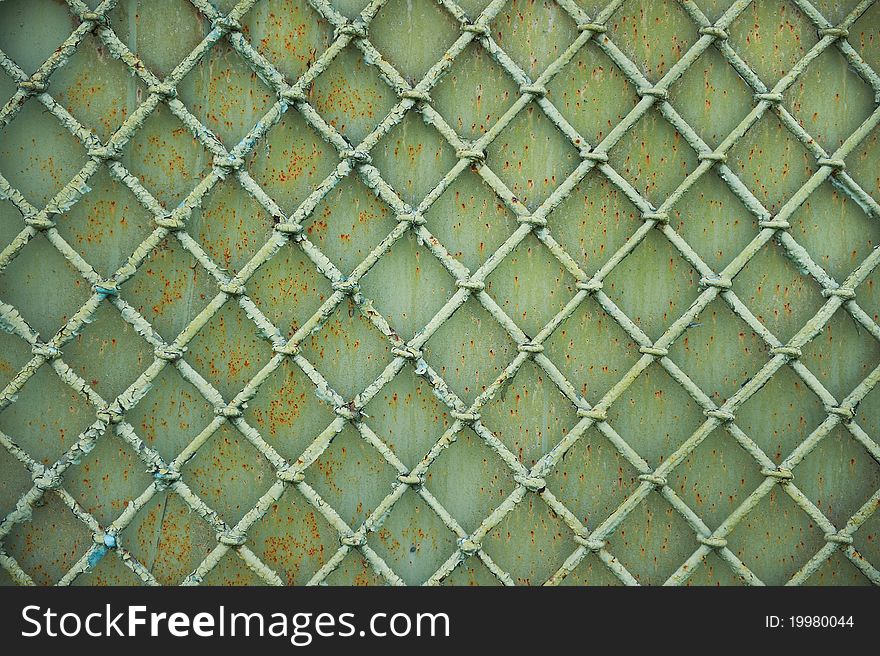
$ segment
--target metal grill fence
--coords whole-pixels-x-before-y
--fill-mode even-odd
[[[181,0],[175,3],[65,0],[76,27],[32,72],[3,46],[0,63],[4,75],[0,172],[4,241],[0,259],[0,316],[6,353],[0,415],[4,480],[0,564],[15,583],[463,583],[880,583],[876,512],[880,498],[878,315],[872,275],[880,259],[870,235],[879,217],[876,140],[880,79],[870,64],[880,22],[874,0],[850,3],[736,1],[592,4],[574,1],[423,2],[414,10],[392,0],[358,3]],[[57,91],[58,80],[88,48],[98,48],[136,87],[103,124],[85,124],[79,103],[96,90]],[[702,215],[681,208],[709,178],[744,213],[707,240]],[[109,186],[125,186],[134,200],[107,213],[149,220],[147,232],[103,234],[98,209],[76,211]],[[256,86],[228,88],[210,101],[193,101],[192,72],[216,55]],[[31,3],[5,1],[2,31],[31,41],[55,16]],[[265,241],[216,218],[218,192],[246,197],[263,222]],[[811,98],[836,89],[840,109],[815,139],[806,128]],[[704,81],[705,98],[678,93],[683,80],[710,57],[729,76]],[[250,36],[255,16],[288,29],[287,55]],[[119,36],[155,8],[155,53]],[[336,213],[370,215],[337,239],[317,229]],[[418,419],[420,434],[394,435],[396,402]],[[681,299],[656,299],[652,279],[672,275]],[[541,413],[554,419],[518,441],[507,436]],[[483,224],[454,226],[467,201],[480,206]],[[465,57],[475,62],[476,100],[455,67]],[[89,378],[105,356],[130,376]],[[55,133],[51,158],[23,126]],[[821,226],[800,230],[799,213],[813,202]],[[834,202],[868,226],[845,230]],[[792,159],[762,150],[769,139],[783,139]],[[666,402],[682,412],[650,406],[661,376]],[[207,169],[199,171],[180,142],[192,141]],[[743,355],[712,351],[726,340],[743,343]],[[263,156],[273,148],[285,167],[280,177]],[[157,550],[189,572],[178,581]],[[817,257],[829,240],[845,257]],[[762,279],[770,271],[788,271],[789,283]],[[161,174],[149,168],[151,156],[168,160]],[[448,485],[459,472],[475,487]],[[608,384],[584,382],[601,369]],[[762,389],[771,399],[748,409]]]

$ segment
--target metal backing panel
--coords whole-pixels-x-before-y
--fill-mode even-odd
[[[0,13],[0,583],[61,584],[843,584],[880,583],[880,399],[879,250],[880,4],[869,0],[612,0],[373,0],[4,0]]]

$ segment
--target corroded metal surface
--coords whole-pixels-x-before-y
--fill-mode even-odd
[[[864,0],[613,1],[533,0],[4,0],[0,10],[0,584],[152,584],[880,584],[880,292],[878,288],[880,3]]]

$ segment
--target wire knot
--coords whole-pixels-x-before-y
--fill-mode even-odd
[[[232,547],[239,547],[245,544],[247,538],[246,534],[230,529],[217,534],[216,537],[217,541],[221,544]]]
[[[161,489],[179,480],[181,476],[180,472],[170,467],[164,467],[160,466],[155,468],[150,472],[157,483]]]
[[[62,483],[61,477],[51,468],[43,466],[43,468],[33,475],[32,479],[35,486],[42,491],[47,491],[59,488]]]
[[[42,357],[48,360],[53,360],[59,358],[61,355],[61,351],[56,347],[47,343],[38,343],[33,345],[31,351],[33,355]]]
[[[827,27],[825,28],[820,28],[817,32],[819,37],[822,38],[829,36],[836,38],[847,38],[849,34],[848,29],[843,27]]]
[[[832,289],[826,289],[822,291],[822,295],[827,298],[830,297],[838,297],[847,300],[853,300],[856,296],[855,289],[846,287],[839,287]]]
[[[778,467],[775,469],[762,469],[761,474],[766,477],[776,479],[781,484],[787,483],[793,479],[793,474],[791,470],[786,468]]]
[[[721,549],[727,547],[727,540],[722,537],[697,535],[697,541],[706,546],[715,549]]]
[[[710,418],[714,418],[719,420],[724,423],[729,423],[734,421],[735,417],[734,413],[728,410],[718,409],[714,409],[705,411],[705,415]]]
[[[106,161],[116,159],[119,157],[119,150],[108,145],[99,145],[95,146],[89,147],[87,153],[90,158],[99,161]]]
[[[466,32],[472,33],[483,36],[487,36],[491,33],[488,25],[480,23],[466,23],[461,25],[461,31]]]
[[[165,82],[155,85],[150,85],[148,88],[148,93],[158,95],[161,99],[170,100],[176,98],[177,94],[177,90],[172,84]]]
[[[712,25],[701,27],[698,32],[702,36],[711,36],[718,40],[726,40],[730,37],[728,31],[724,28],[717,26]]]
[[[539,228],[546,227],[547,223],[547,218],[530,214],[529,214],[527,215],[523,215],[517,216],[518,223],[530,226],[533,228]]]
[[[845,406],[826,407],[826,411],[830,414],[842,417],[843,419],[852,420],[855,416],[855,410],[852,406]]]
[[[645,221],[654,221],[658,224],[665,224],[669,222],[669,216],[668,212],[662,211],[648,211],[642,213],[642,219]]]
[[[667,479],[661,476],[651,473],[647,473],[639,475],[638,479],[643,482],[647,482],[651,484],[656,488],[660,488],[667,485]]]
[[[181,230],[185,228],[185,222],[171,214],[165,214],[165,215],[154,217],[154,222],[158,227],[166,229],[173,232]]]
[[[367,540],[365,534],[356,533],[346,535],[340,535],[340,543],[344,546],[355,548],[361,547],[367,545]]]
[[[307,101],[307,96],[305,91],[295,86],[289,86],[280,92],[279,96],[282,100],[295,103]]]
[[[765,229],[765,228],[786,230],[790,228],[791,224],[785,219],[765,218],[758,221],[759,228]]]
[[[517,476],[515,478],[516,482],[525,487],[529,492],[539,493],[546,489],[546,482],[544,478],[531,476]]]
[[[124,417],[119,407],[107,406],[97,411],[96,415],[99,420],[106,424],[117,424],[121,423]]]
[[[416,487],[422,485],[423,481],[422,477],[411,473],[401,474],[397,477],[399,482],[412,487]]]
[[[402,99],[407,99],[419,102],[428,102],[432,101],[428,92],[413,88],[400,91],[399,96]]]
[[[821,167],[828,167],[832,169],[832,173],[838,173],[843,171],[846,167],[845,161],[841,159],[825,158],[817,158],[817,164]]]
[[[274,230],[282,234],[295,235],[300,235],[304,229],[303,225],[295,221],[281,221],[274,225]]]
[[[97,544],[109,549],[113,549],[117,547],[118,543],[116,535],[108,532],[109,533],[95,533],[93,536],[93,541]]]
[[[643,346],[639,348],[640,353],[650,355],[656,357],[664,357],[668,355],[668,349],[652,346]]]
[[[536,343],[529,341],[522,343],[518,344],[518,351],[524,353],[536,354],[544,352],[544,344]]]
[[[354,38],[366,38],[367,34],[366,26],[362,23],[354,22],[349,22],[337,27],[335,31],[335,37],[344,36],[348,36]]]
[[[603,289],[603,282],[600,280],[590,279],[588,280],[581,280],[576,283],[576,288],[580,290],[586,291],[589,293],[594,293]]]
[[[482,548],[480,543],[473,539],[468,537],[458,539],[458,547],[465,555],[474,555]]]
[[[221,177],[231,172],[240,170],[244,165],[244,160],[230,153],[226,155],[216,155],[213,159],[213,164],[214,168],[219,169]]]
[[[345,295],[350,295],[355,293],[358,288],[358,284],[357,280],[349,279],[343,279],[345,280],[334,281],[331,285],[332,289],[337,292],[340,292]]]
[[[115,280],[108,280],[95,284],[93,287],[93,291],[102,299],[112,296],[118,296],[118,288]]]
[[[574,539],[577,543],[583,546],[591,552],[598,552],[605,548],[607,544],[605,540],[579,534],[575,534]]]
[[[474,291],[481,291],[485,289],[485,284],[483,281],[468,279],[464,280],[458,280],[455,285],[459,288]]]
[[[753,95],[755,102],[767,102],[771,104],[778,104],[782,102],[783,98],[782,93],[776,92],[764,92],[762,93],[757,93]]]
[[[577,26],[577,30],[580,32],[591,32],[596,35],[603,34],[607,32],[607,27],[605,24],[592,22],[587,22],[583,23],[579,23]]]
[[[344,419],[353,421],[357,419],[361,414],[360,410],[352,403],[336,406],[335,411],[336,415]]]
[[[244,295],[246,290],[244,285],[233,280],[226,282],[220,283],[219,286],[220,291],[231,296],[240,296]]]
[[[719,276],[708,276],[701,278],[699,282],[700,286],[710,288],[716,288],[724,290],[732,288],[732,282],[730,278]]]
[[[276,472],[276,477],[283,482],[294,483],[299,483],[305,481],[305,476],[304,472],[289,464]]]
[[[464,412],[453,410],[448,414],[455,419],[467,424],[472,424],[476,422],[480,419],[480,414],[475,412]]]
[[[404,345],[392,347],[390,351],[393,355],[407,359],[414,360],[421,358],[423,354],[421,350],[406,344],[402,344]]]
[[[669,94],[667,89],[659,87],[645,87],[638,90],[637,92],[640,97],[652,97],[664,101],[668,98]]]
[[[173,344],[165,344],[156,348],[154,352],[155,357],[161,360],[172,362],[181,358],[187,347],[183,347]]]
[[[698,154],[698,161],[709,161],[718,163],[722,163],[726,162],[727,158],[727,154],[725,153],[714,151],[706,152]]]
[[[853,544],[854,540],[852,536],[841,532],[836,533],[828,533],[824,535],[824,539],[828,542],[845,545],[849,545]]]
[[[464,159],[469,160],[474,163],[483,163],[486,159],[486,152],[483,150],[470,149],[464,148],[456,151],[456,157],[459,159]]]
[[[55,227],[56,226],[55,222],[50,219],[45,215],[36,215],[38,216],[26,217],[24,221],[26,225],[38,231],[45,231]]]
[[[398,215],[398,220],[407,222],[414,226],[418,226],[425,225],[426,221],[425,217],[421,214],[417,212],[406,212]]]
[[[352,150],[345,150],[340,153],[340,157],[345,160],[348,160],[352,166],[371,164],[372,160],[371,156],[366,152],[354,149]]]
[[[42,93],[46,91],[48,87],[48,82],[36,76],[28,79],[19,81],[17,85],[20,90],[30,95]]]
[[[229,32],[233,31],[240,32],[242,29],[240,22],[236,19],[229,16],[223,16],[216,19],[213,23],[213,27],[221,30],[225,32]]]
[[[798,359],[802,354],[801,348],[794,346],[778,346],[770,349],[770,353],[773,355],[783,355],[791,359]]]
[[[609,161],[608,153],[589,149],[589,147],[582,147],[580,150],[580,157],[585,160],[592,161],[598,163],[605,163]]]
[[[105,14],[92,11],[86,11],[81,16],[81,20],[84,22],[90,22],[94,23],[93,27],[97,27],[100,25],[106,25],[108,21]]]
[[[598,422],[605,421],[607,418],[607,410],[596,408],[586,409],[588,408],[578,408],[576,413],[579,418],[588,418]]]
[[[547,92],[547,88],[545,86],[538,84],[525,84],[520,87],[520,93],[532,96],[537,98],[546,96]]]
[[[230,404],[222,406],[217,406],[214,411],[217,416],[229,419],[237,418],[242,416],[242,411],[240,407]]]

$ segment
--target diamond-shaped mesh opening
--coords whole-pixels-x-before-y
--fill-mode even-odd
[[[608,549],[642,585],[659,585],[664,583],[675,571],[698,547],[693,531],[684,520],[659,494],[651,493],[631,512],[608,541]]]
[[[710,146],[718,146],[753,108],[752,91],[733,67],[716,48],[711,47],[670,87],[670,101],[679,113]]]
[[[73,136],[35,100],[31,98],[11,121],[0,129],[0,173],[30,202],[41,209],[71,180],[86,162],[86,152],[77,139]]]
[[[349,274],[395,227],[396,221],[389,207],[373,194],[356,175],[349,175],[337,184],[320,202],[305,223],[307,236],[345,274]]]
[[[812,522],[811,518],[781,489],[776,487],[759,502],[728,536],[728,546],[746,566],[768,585],[783,585],[825,544],[822,530]]]
[[[425,379],[417,375],[412,367],[406,366],[364,409],[369,418],[369,426],[392,450],[407,467],[412,468],[423,458],[448,427],[451,422],[447,409],[434,394],[432,389]]]
[[[24,465],[5,449],[0,452],[0,514],[4,517],[15,508],[17,500],[29,490],[33,484],[29,471]]]
[[[202,40],[210,28],[208,22],[193,5],[185,0],[157,0],[146,6],[142,3],[122,2],[108,13],[112,29],[121,41],[140,58],[151,71],[161,78],[168,75]],[[169,38],[169,26],[173,26],[173,38]]]
[[[578,164],[578,151],[559,131],[539,107],[532,103],[515,117],[501,133],[488,150],[487,162],[490,167],[511,189],[516,197],[532,209],[536,208],[563,182]]]
[[[485,423],[518,459],[528,467],[532,467],[539,458],[559,442],[577,421],[574,405],[561,394],[543,370],[532,363],[525,363],[501,393],[480,411]]]
[[[530,494],[491,531],[483,538],[483,548],[503,570],[509,573],[517,585],[540,585],[550,578],[577,547],[571,531],[553,511],[537,496]]]
[[[871,562],[875,562],[880,554],[880,515],[875,511],[855,534],[853,546],[860,554]]]
[[[611,407],[608,412],[608,421],[633,449],[653,467],[662,463],[690,436],[705,419],[698,405],[687,393],[660,365],[655,363],[642,373]]]
[[[425,214],[428,228],[454,258],[460,261],[472,271],[478,268],[519,227],[513,215],[492,190],[476,173],[465,171],[444,191]]]
[[[720,299],[715,299],[698,315],[681,339],[677,340],[670,349],[670,357],[715,403],[720,404],[729,398],[756,374],[770,357],[769,348],[763,340]],[[727,354],[736,353],[729,361]]]
[[[498,586],[503,585],[477,556],[473,556],[468,558],[461,564],[448,576],[441,581],[441,585],[446,586]]]
[[[57,231],[102,277],[109,278],[130,256],[155,227],[152,223],[153,217],[138,201],[128,188],[114,181],[107,169],[101,168],[88,182],[92,190],[66,212],[57,218]]]
[[[766,385],[739,408],[736,414],[737,425],[773,460],[779,463],[823,421],[826,415],[819,399],[808,389],[803,381],[788,366],[783,366]]]
[[[234,146],[260,119],[266,112],[271,104],[271,91],[225,39],[215,45],[190,71],[178,86],[178,96],[183,103],[229,147]]]
[[[851,69],[847,60],[836,48],[832,47],[823,51],[810,65],[786,97],[794,115],[809,134],[830,153],[836,150],[843,142],[875,109],[874,96],[870,86]]]
[[[375,571],[373,567],[358,552],[353,550],[346,555],[338,566],[325,580],[328,585],[335,586],[381,586],[388,585],[387,581]]]
[[[598,401],[606,391],[621,379],[640,356],[637,346],[621,327],[597,305],[587,300],[577,308],[571,317],[567,319],[556,329],[545,343],[545,354],[573,385],[579,393],[592,402]]]
[[[612,16],[609,32],[610,37],[638,67],[643,74],[651,80],[659,80],[698,37],[697,28],[678,3],[671,0],[638,0],[627,3]]]
[[[306,471],[306,480],[351,528],[357,528],[391,490],[397,474],[376,449],[365,441],[353,427],[349,425],[333,438],[329,446]],[[365,475],[375,483],[368,489],[359,488],[358,483]]]
[[[350,44],[334,58],[332,62],[313,84],[311,98],[315,108],[327,122],[348,138],[351,143],[358,144],[384,118],[396,102],[395,94],[378,75],[378,71],[364,61],[363,55],[355,46]]]
[[[848,313],[841,309],[829,321],[822,333],[818,336],[803,349],[802,361],[810,370],[835,397],[841,399],[847,396],[880,362],[880,343],[866,332]]]
[[[443,138],[434,127],[427,125],[417,113],[411,111],[391,131],[372,152],[375,165],[381,169],[387,182],[391,185],[404,201],[416,205],[435,187],[445,173],[456,164],[454,149]]]
[[[163,585],[180,584],[217,545],[215,533],[208,524],[176,495],[170,492],[160,492],[152,498],[120,535],[120,543],[128,549],[134,558],[150,571],[153,576]]]
[[[248,194],[232,179],[223,180],[207,194],[200,209],[193,213],[189,221],[188,230],[200,243],[214,262],[231,274],[236,273],[270,237],[274,223],[272,217]]]
[[[271,346],[259,333],[257,328],[242,308],[233,301],[225,304],[199,332],[190,343],[186,359],[229,400],[241,390],[268,361],[272,356]]]
[[[602,140],[614,126],[622,120],[639,100],[634,87],[625,77],[620,70],[600,49],[594,42],[590,41],[579,51],[572,61],[568,63],[548,87],[548,97],[575,129],[591,143],[596,143]]]
[[[880,140],[880,128],[874,128],[869,134],[852,152],[845,160],[849,168],[848,174],[864,189],[876,199],[880,193],[880,149],[877,144]]]
[[[549,250],[534,237],[530,235],[517,246],[488,278],[486,290],[516,324],[530,336],[537,334],[563,307],[576,292],[574,279],[562,266]]]
[[[876,29],[877,22],[880,18],[880,6],[872,4],[849,29],[850,34],[847,40],[856,50],[863,59],[875,70],[880,68],[880,40],[877,36]]]
[[[838,551],[829,559],[806,581],[804,585],[817,586],[865,586],[870,585],[870,580],[850,561]]]
[[[559,57],[577,37],[576,24],[568,14],[553,0],[513,0],[500,11],[492,23],[491,35],[512,59],[533,79],[542,73],[547,66]]]
[[[880,465],[842,426],[836,426],[795,469],[798,487],[832,522],[837,527],[844,527],[849,519],[880,487]],[[847,472],[843,479],[837,473],[842,469]]]
[[[262,55],[266,58],[292,82],[306,71],[329,45],[333,30],[319,16],[305,0],[268,0],[253,7],[241,21],[244,34]]]
[[[824,301],[817,283],[799,272],[795,264],[787,258],[783,250],[774,243],[768,243],[751,258],[746,266],[735,278],[734,289],[739,297],[762,324],[784,343],[794,335],[819,309]]]
[[[753,457],[742,448],[731,435],[722,429],[716,429],[692,451],[684,461],[674,469],[669,479],[669,485],[684,502],[713,530],[718,528],[764,480]]]
[[[432,0],[391,0],[384,5],[370,25],[370,41],[395,68],[409,80],[419,81],[460,35],[457,24],[449,12]]]
[[[93,35],[88,35],[80,44],[68,63],[52,76],[51,86],[53,98],[85,126],[94,130],[102,140],[106,140],[134,110],[144,97],[144,89],[120,61],[111,56],[105,44]]]
[[[594,528],[611,514],[639,486],[638,473],[633,467],[595,427],[591,427],[565,454],[551,474],[546,478],[547,486],[559,500],[569,508],[586,527]]]
[[[457,547],[455,534],[448,529],[438,515],[415,492],[407,491],[397,502],[380,529],[371,536],[368,543],[407,584],[413,585],[423,583],[445,562]]]
[[[516,353],[514,342],[492,316],[474,300],[469,300],[454,313],[432,337],[424,347],[425,358],[456,394],[469,404],[490,385],[513,359]]]
[[[489,130],[508,109],[519,95],[519,91],[507,72],[491,57],[487,50],[474,41],[456,56],[448,72],[431,91],[433,105],[459,135],[468,139],[476,139]]]
[[[609,160],[613,167],[653,204],[659,206],[679,185],[697,165],[697,155],[658,110],[652,107],[609,153]]]
[[[319,183],[331,173],[338,164],[338,159],[332,147],[323,141],[297,112],[288,110],[254,150],[249,160],[248,171],[267,194],[271,196],[284,212],[291,214]]]
[[[291,461],[296,460],[306,448],[335,418],[332,408],[317,397],[315,386],[291,359],[286,359],[268,377],[261,385],[257,395],[248,402],[244,415],[245,419],[260,432],[261,436],[283,456]]]
[[[34,581],[38,585],[50,585],[56,583],[77,561],[93,542],[89,531],[59,499],[56,495],[49,495],[43,498],[42,505],[34,507],[32,521],[16,525],[4,540],[5,550]]]
[[[80,434],[96,420],[95,412],[86,399],[64,383],[48,365],[42,365],[28,380],[18,395],[15,403],[8,406],[0,412],[0,429],[36,460],[45,464],[52,464],[78,440]],[[53,397],[53,404],[44,406],[39,400],[45,393]]]
[[[157,199],[167,209],[171,210],[184,199],[210,170],[211,155],[179,119],[170,110],[163,102],[148,117],[123,150],[123,163]]]
[[[500,457],[470,428],[465,428],[457,434],[455,442],[442,452],[428,470],[426,481],[426,487],[461,526],[467,531],[473,531],[513,491],[515,484],[512,474]]]
[[[171,340],[197,316],[219,291],[214,281],[191,254],[172,236],[161,242],[141,265],[137,272],[120,290],[125,299],[150,322],[154,329],[167,340]]]
[[[0,274],[0,298],[18,308],[26,322],[46,340],[50,338],[67,323],[77,310],[90,296],[89,286],[69,262],[55,248],[43,235],[37,235]]]
[[[29,344],[19,337],[0,330],[0,385],[5,387],[32,357],[32,352]]]
[[[374,381],[391,360],[390,346],[385,338],[351,301],[341,303],[320,331],[314,334],[302,344],[302,353],[327,379],[331,386],[348,401]]]
[[[274,470],[266,459],[234,428],[228,424],[223,424],[181,469],[182,476],[193,491],[229,525],[236,525],[276,480]]]
[[[308,582],[339,548],[338,535],[323,516],[292,486],[271,506],[266,514],[248,532],[251,547],[264,563],[270,566],[287,585],[301,585]]]
[[[20,66],[28,74],[33,73],[71,33],[78,23],[76,19],[63,4],[50,0],[13,0],[9,2],[4,2],[0,8],[0,23],[6,28],[0,36],[0,48]],[[27,29],[34,24],[40,24],[40,30]]]
[[[605,282],[605,291],[621,308],[624,312],[652,338],[659,338],[666,328],[685,311],[699,291],[697,287],[698,275],[665,238],[656,231],[651,231],[634,251],[617,266]]]
[[[623,584],[595,554],[588,554],[576,567],[560,584],[564,586],[618,586]]]
[[[213,409],[196,388],[179,374],[173,366],[167,366],[153,379],[153,385],[144,397],[132,408],[126,412],[126,420],[134,429],[137,435],[160,454],[166,461],[173,460],[214,418]]]
[[[687,586],[741,586],[745,585],[744,579],[733,571],[728,564],[724,561],[714,551],[710,551],[700,562],[687,582]]]
[[[249,569],[243,559],[233,552],[228,552],[201,582],[203,586],[246,586],[265,585],[265,581],[259,577],[256,573]]]
[[[86,511],[92,514],[101,525],[107,526],[121,514],[129,502],[139,496],[152,482],[151,477],[144,471],[145,467],[128,445],[113,435],[105,434],[97,442],[92,450],[82,458],[80,463],[65,472],[63,484],[65,490],[69,492]]]
[[[105,301],[93,316],[92,322],[84,328],[77,337],[66,345],[64,351],[65,362],[94,390],[106,400],[111,401],[124,392],[153,361],[153,352],[131,325],[122,320],[117,310]]]

